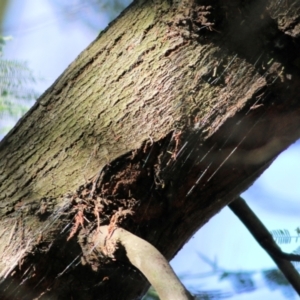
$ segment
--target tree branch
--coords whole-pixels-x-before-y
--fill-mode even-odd
[[[242,222],[245,225],[252,235],[261,246],[270,256],[276,264],[299,295],[300,295],[300,275],[291,263],[290,260],[296,261],[300,261],[300,257],[299,255],[284,253],[274,241],[272,236],[263,224],[247,204],[243,198],[239,197],[233,202],[229,206],[234,213]]]
[[[127,256],[132,265],[134,265],[145,276],[156,291],[161,300],[187,300],[194,299],[193,297],[182,284],[165,258],[156,248],[146,241],[138,237],[122,228],[116,228],[112,234],[108,233],[108,226],[101,226],[94,238],[95,244],[98,251],[103,252],[103,250],[109,254],[116,244],[120,243],[125,248]]]

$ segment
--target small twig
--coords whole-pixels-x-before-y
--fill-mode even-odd
[[[146,241],[138,237],[122,228],[115,228],[110,237],[110,242],[120,243],[125,248],[127,256],[132,265],[139,269],[152,285],[161,300],[189,300],[194,299],[182,284],[165,258],[156,248]],[[109,234],[109,226],[101,226],[101,232],[96,232],[95,243],[100,250],[104,247],[107,240],[106,238]]]
[[[98,183],[102,178],[103,174],[103,173],[102,169],[96,176],[93,182],[93,185],[90,193],[90,197],[91,199],[94,195],[94,193],[96,189]],[[101,179],[100,178],[101,176]]]
[[[69,235],[67,239],[68,242],[76,233],[79,227],[80,224],[83,229],[84,227],[84,219],[85,219],[82,207],[76,214],[74,218],[75,218],[75,223],[74,223]]]
[[[10,244],[12,240],[14,233],[15,233],[18,221],[15,221],[15,222],[11,230],[10,235],[6,246],[7,248]]]
[[[110,165],[108,164],[110,163],[107,164],[98,172],[93,181],[93,185],[89,196],[91,199],[94,195],[94,193],[97,187],[97,184],[102,182],[103,178],[104,175]]]
[[[97,200],[94,200],[94,214],[97,220],[97,230],[100,230],[100,213],[102,213],[103,207],[100,203],[100,199],[98,196]]]
[[[261,246],[270,256],[284,275],[289,282],[293,287],[300,296],[300,275],[290,261],[300,261],[300,256],[295,254],[290,254],[282,252],[279,246],[274,241],[272,236],[267,229],[251,209],[242,197],[238,197],[235,201],[228,205],[234,213],[242,222]]]

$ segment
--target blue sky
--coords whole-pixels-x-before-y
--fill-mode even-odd
[[[37,86],[38,92],[44,92],[85,47],[95,39],[98,33],[83,25],[81,21],[70,13],[69,17],[63,18],[63,13],[57,13],[57,9],[51,4],[52,0],[12,0],[5,22],[5,35],[13,35],[13,40],[9,42],[5,48],[5,58],[27,61],[29,66],[34,72],[36,76],[44,78]],[[196,254],[200,252],[213,260],[217,259],[219,265],[225,269],[232,270],[257,270],[274,267],[274,263],[257,244],[237,218],[226,208],[206,224],[179,253],[172,262],[172,266],[179,275],[190,273],[200,273],[211,270]],[[299,180],[300,160],[299,142],[291,146],[288,150],[281,154],[273,164],[253,185],[243,196],[269,230],[286,228],[293,234],[296,227],[300,227],[300,184]],[[231,299],[271,299],[278,300],[285,299],[279,291],[270,291],[262,285],[261,289],[253,293],[239,295]],[[202,286],[202,280],[187,280],[183,283],[205,289],[216,288],[216,279],[211,280]],[[98,18],[97,22],[104,28],[109,20],[104,12]],[[300,245],[293,243],[284,247],[284,251],[291,251]],[[80,2],[79,10],[85,10],[85,1],[73,1],[76,5]],[[230,289],[230,285],[226,285],[226,289]],[[258,282],[262,281],[258,277]]]

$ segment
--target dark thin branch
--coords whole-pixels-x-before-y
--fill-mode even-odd
[[[296,261],[300,261],[300,256],[295,254],[289,254],[282,252],[278,245],[274,241],[272,236],[267,229],[251,209],[247,204],[243,198],[239,197],[233,202],[229,206],[230,208],[241,221],[245,225],[252,235],[261,246],[270,256],[276,264],[299,295],[300,295],[300,275],[290,261],[291,260]]]

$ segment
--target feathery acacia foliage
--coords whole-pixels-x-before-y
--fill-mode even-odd
[[[253,292],[264,287],[265,287],[272,291],[279,290],[286,299],[295,299],[296,294],[289,282],[282,273],[281,271],[276,268],[250,271],[234,271],[226,270],[217,265],[216,262],[211,260],[199,252],[198,256],[206,263],[211,266],[212,270],[211,272],[205,274],[201,274],[182,276],[179,275],[180,278],[190,279],[194,279],[206,277],[217,277],[220,283],[226,281],[231,285],[232,289],[230,290],[226,290],[221,288],[217,290],[195,290],[196,288],[194,285],[194,294],[197,299],[217,300],[233,298],[239,294]],[[271,230],[270,232],[277,243],[282,244],[289,244],[293,241],[297,243],[300,241],[300,233],[297,227],[296,231],[296,235],[292,234],[289,230],[285,229]],[[142,300],[160,300],[154,289],[150,288],[147,294]],[[300,266],[299,262],[292,262],[299,273],[300,271],[299,266]],[[300,246],[293,251],[293,254],[300,254]]]
[[[0,36],[0,116],[2,117],[6,116],[15,117],[19,117],[27,111],[29,107],[28,101],[36,99],[39,95],[29,86],[36,82],[36,80],[28,66],[23,62],[11,60],[7,60],[3,58],[3,48],[6,41],[10,39],[10,37],[4,37]]]

